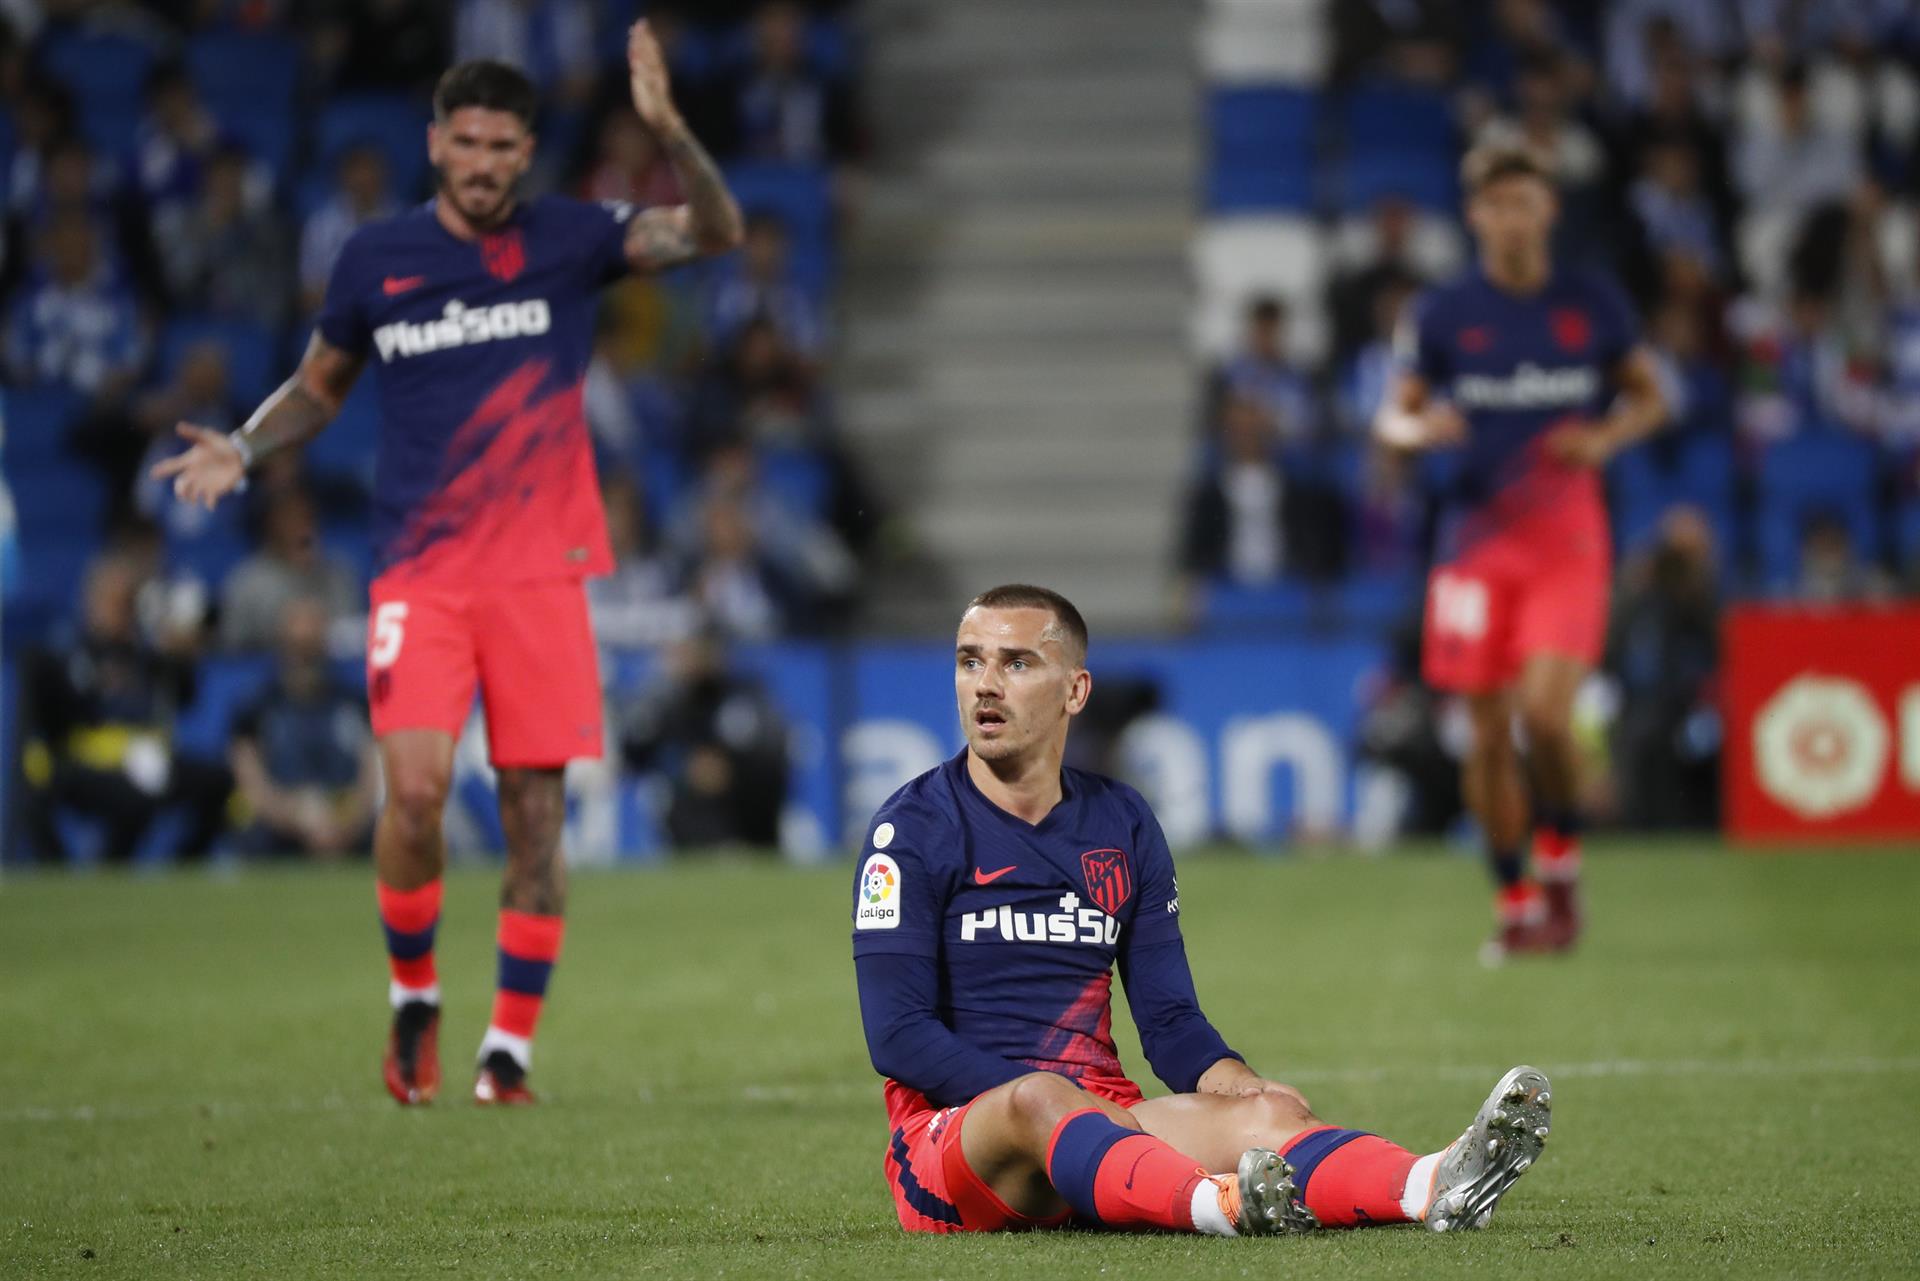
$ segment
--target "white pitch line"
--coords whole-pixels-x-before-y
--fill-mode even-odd
[[[1689,1076],[1800,1077],[1920,1074],[1920,1057],[1858,1057],[1817,1059],[1616,1059],[1542,1065],[1549,1076],[1559,1080]],[[138,1120],[181,1114],[198,1114],[201,1120],[214,1121],[252,1115],[391,1112],[395,1105],[371,1091],[364,1096],[333,1095],[273,1102],[184,1100],[130,1105],[29,1106],[0,1109],[0,1125]],[[1509,1065],[1406,1065],[1395,1067],[1306,1068],[1282,1074],[1290,1084],[1366,1084],[1395,1079],[1478,1082],[1498,1077]],[[829,1084],[751,1084],[724,1092],[728,1099],[749,1103],[800,1103],[878,1097],[878,1079]],[[677,1091],[649,1085],[614,1103],[641,1108],[713,1097],[714,1091],[696,1090]]]

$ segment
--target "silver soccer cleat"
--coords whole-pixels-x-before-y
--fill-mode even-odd
[[[1244,1152],[1238,1163],[1239,1210],[1236,1225],[1242,1235],[1273,1235],[1314,1231],[1321,1225],[1299,1198],[1293,1179],[1293,1167],[1274,1150],[1263,1148],[1252,1148]]]
[[[1471,1125],[1442,1155],[1435,1176],[1433,1196],[1425,1215],[1425,1225],[1434,1232],[1485,1228],[1499,1199],[1540,1156],[1550,1129],[1551,1107],[1550,1082],[1538,1069],[1523,1065],[1508,1071],[1482,1106]]]

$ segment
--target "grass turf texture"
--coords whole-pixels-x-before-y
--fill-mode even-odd
[[[385,977],[368,871],[18,879],[0,888],[0,1276],[380,1275],[790,1277],[1283,1276],[1289,1277],[1913,1275],[1920,1254],[1910,1170],[1920,1135],[1920,940],[1913,928],[1920,859],[1883,854],[1733,857],[1695,847],[1614,845],[1589,855],[1593,930],[1577,957],[1485,971],[1476,962],[1486,893],[1468,861],[1431,855],[1372,861],[1194,857],[1182,862],[1183,917],[1204,1003],[1229,1040],[1262,1069],[1299,1083],[1324,1116],[1428,1150],[1454,1137],[1504,1067],[1528,1059],[1555,1074],[1554,1140],[1485,1232],[1438,1237],[1406,1228],[1251,1241],[1080,1233],[934,1238],[901,1235],[880,1173],[885,1121],[859,1033],[847,947],[850,872],[730,865],[579,875],[534,1074],[542,1106],[502,1113],[466,1103],[467,1064],[491,999],[494,875],[474,870],[451,878],[440,944],[448,1095],[432,1109],[400,1110],[380,1089]],[[1126,1062],[1145,1071],[1123,1018]]]

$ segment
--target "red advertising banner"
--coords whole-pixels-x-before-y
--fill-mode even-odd
[[[1739,607],[1728,612],[1724,625],[1726,748],[1723,772],[1727,831],[1736,839],[1764,841],[1857,838],[1920,840],[1920,607],[1822,609]]]

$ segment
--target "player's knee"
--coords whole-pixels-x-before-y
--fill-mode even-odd
[[[388,807],[406,827],[437,830],[451,786],[451,767],[434,762],[396,761],[390,763],[387,780]]]
[[[1273,1093],[1263,1093],[1244,1100],[1253,1113],[1251,1128],[1267,1135],[1283,1138],[1299,1132],[1315,1123],[1315,1118],[1303,1101],[1293,1096]]]
[[[1522,707],[1522,723],[1529,745],[1536,749],[1556,750],[1570,746],[1572,738],[1568,714],[1559,705],[1545,702],[1529,702]]]
[[[1036,1072],[1016,1079],[1007,1085],[1003,1105],[1009,1118],[1020,1130],[1039,1136],[1043,1142],[1064,1115],[1088,1105],[1082,1091],[1064,1078],[1050,1072]]]

